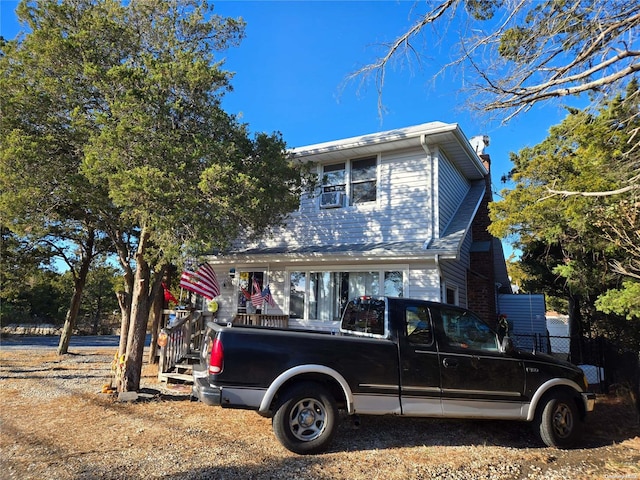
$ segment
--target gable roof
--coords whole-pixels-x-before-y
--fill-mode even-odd
[[[419,125],[332,141],[291,149],[289,154],[302,161],[312,161],[322,163],[344,160],[358,156],[375,155],[382,152],[407,148],[439,148],[446,152],[447,156],[466,177],[471,180],[482,179],[488,173],[484,165],[470,144],[458,124],[449,124],[441,122],[430,122]]]

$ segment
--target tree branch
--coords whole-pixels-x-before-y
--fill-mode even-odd
[[[628,192],[634,190],[639,189],[640,185],[636,184],[631,185],[614,190],[608,191],[592,192],[574,191],[560,190],[556,190],[549,188],[546,189],[551,195],[540,199],[540,201],[546,199],[550,198],[554,196],[559,195],[566,197],[573,196],[596,197],[603,197],[616,195]]]

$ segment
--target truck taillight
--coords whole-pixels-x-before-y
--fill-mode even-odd
[[[223,347],[222,343],[218,338],[214,338],[214,339],[210,347],[209,373],[212,374],[218,374],[222,372],[223,368]]]

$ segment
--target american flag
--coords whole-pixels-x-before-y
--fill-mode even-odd
[[[275,303],[271,294],[269,286],[268,285],[262,290],[261,295],[262,296],[264,301],[271,307],[275,307]]]
[[[253,280],[253,293],[251,297],[251,302],[254,307],[258,308],[262,307],[263,299],[260,287],[255,278]]]
[[[207,263],[199,265],[198,269],[194,272],[186,270],[181,274],[180,287],[203,296],[207,299],[211,300],[220,294],[220,289],[215,272],[212,267]]]

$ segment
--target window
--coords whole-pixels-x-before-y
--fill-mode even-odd
[[[323,166],[322,177],[322,186],[320,202],[320,208],[336,208],[345,206],[344,198],[348,196],[350,205],[377,201],[377,157],[363,159],[354,160],[344,163],[340,163]]]
[[[305,272],[291,272],[290,277],[290,290],[289,313],[290,318],[304,318],[306,282],[306,276]]]
[[[377,158],[368,158],[370,159],[354,160],[351,164],[351,189],[350,196],[352,205],[360,203],[375,201],[377,194]]]
[[[325,187],[326,191],[332,191],[337,190],[344,191],[346,186],[345,179],[346,176],[345,171],[345,163],[338,163],[340,164],[327,165],[323,167],[323,183]]]
[[[447,304],[454,305],[458,305],[458,290],[456,286],[446,285],[445,286],[445,303]]]
[[[397,297],[403,297],[403,289],[404,285],[403,272],[397,271],[388,271],[384,273],[384,295],[388,296]]]
[[[433,343],[433,330],[431,326],[431,322],[428,308],[423,306],[407,306],[405,311],[406,325],[406,334],[409,344],[432,345]]]
[[[353,271],[349,272],[329,271],[291,271],[290,276],[289,308],[291,317],[317,320],[326,322],[339,321],[348,301],[361,296],[374,296],[379,295],[402,296],[403,290],[403,271]]]
[[[442,308],[441,311],[442,322],[447,344],[451,347],[467,349],[494,351],[498,351],[497,335],[489,328],[487,324],[477,317],[469,312],[465,310]]]
[[[311,272],[309,276],[309,318],[325,321],[335,321],[340,319],[343,310],[349,299],[365,295],[379,295],[378,281],[379,277],[379,272]]]

